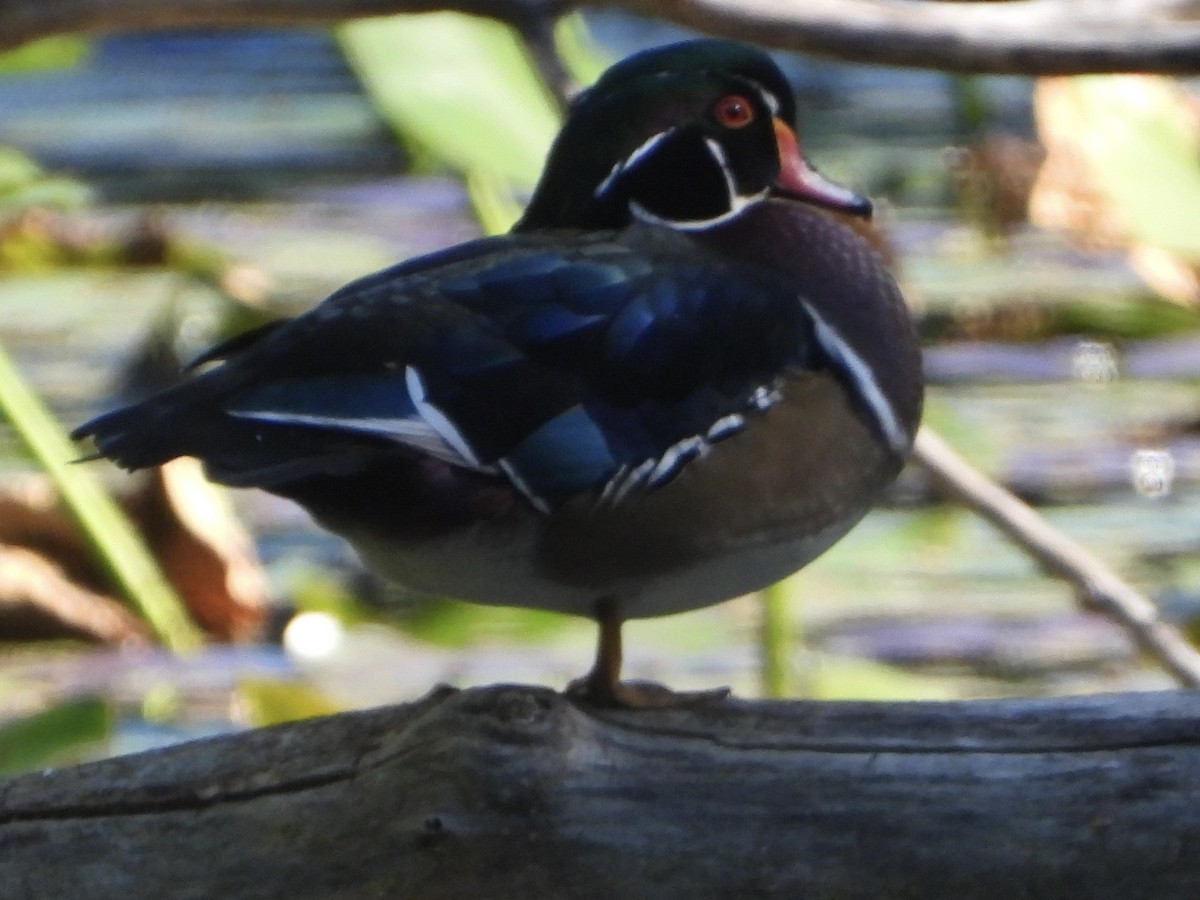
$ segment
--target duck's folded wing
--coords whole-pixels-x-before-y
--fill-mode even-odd
[[[92,437],[100,453],[130,468],[153,465],[178,454],[199,456],[220,481],[269,487],[316,474],[338,475],[389,452],[418,454],[508,479],[537,507],[547,511],[583,490],[623,494],[666,482],[710,443],[739,431],[747,417],[770,405],[773,381],[784,367],[802,362],[809,327],[796,303],[779,284],[728,271],[728,265],[666,247],[638,248],[625,241],[590,239],[562,242],[480,242],[435,266],[408,264],[349,285],[307,315],[205,354],[220,364],[155,398],[95,419],[77,430],[76,437]]]

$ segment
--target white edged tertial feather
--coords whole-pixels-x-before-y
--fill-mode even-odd
[[[549,515],[552,511],[547,501],[535,492],[515,467],[505,459],[501,459],[496,463],[499,468],[509,480],[539,512]]]
[[[393,440],[440,460],[457,465],[464,465],[462,454],[448,444],[430,424],[419,418],[389,417],[345,417],[276,411],[272,410],[238,409],[228,411],[235,418],[274,424],[302,426],[340,430]]]
[[[428,400],[424,384],[420,374],[414,367],[408,366],[405,371],[406,386],[413,404],[421,418],[461,457],[458,463],[479,470],[490,468],[483,465],[473,450],[454,424],[440,409]]]

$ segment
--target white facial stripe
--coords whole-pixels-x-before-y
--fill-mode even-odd
[[[607,192],[624,168],[624,161],[618,161],[597,188],[593,191],[593,197],[599,199]]]
[[[778,116],[781,109],[781,103],[777,96],[760,83],[751,79],[746,79],[756,90],[773,116]]]
[[[738,197],[736,185],[728,164],[728,159],[721,144],[713,138],[705,138],[705,144],[721,172],[725,181],[731,209],[737,208],[735,202]]]
[[[730,209],[714,217],[695,220],[671,220],[656,215],[635,201],[630,201],[630,210],[634,217],[646,223],[687,231],[700,231],[726,222],[740,214],[746,207],[767,198],[769,188],[750,195],[739,195],[725,152],[720,143],[707,137],[704,142],[725,181]],[[670,129],[653,135],[636,148],[626,159],[615,164],[608,174],[592,193],[597,200],[610,190],[615,182],[623,173],[637,165],[643,158],[654,151],[658,144],[672,134],[675,129]],[[769,106],[775,107],[779,104],[764,91]]]
[[[731,219],[737,215],[738,211],[732,209],[713,218],[702,220],[678,221],[662,218],[652,213],[636,201],[631,201],[630,210],[637,219],[646,223],[684,231],[697,231],[718,225]]]
[[[901,424],[891,403],[881,389],[874,373],[868,365],[810,305],[803,304],[814,322],[815,334],[822,347],[843,369],[852,379],[885,435],[892,449],[903,454],[909,446],[909,436]]]
[[[410,366],[405,369],[406,384],[411,399],[418,413],[448,445],[460,454],[467,464],[475,468],[484,468],[473,450],[449,418],[439,409],[427,400],[425,388],[421,376],[414,367]]]
[[[593,193],[594,197],[599,198],[609,189],[620,174],[636,165],[643,157],[652,152],[659,143],[673,133],[674,129],[668,130],[654,134],[637,147],[626,159],[617,163]]]
[[[765,198],[767,191],[744,198],[739,196],[732,198],[732,208],[712,218],[697,220],[671,220],[655,215],[635,201],[630,203],[630,210],[637,219],[644,222],[683,231],[701,231],[719,225],[736,217],[749,205]]]
[[[739,215],[747,206],[765,199],[768,189],[747,196],[739,195],[723,148],[718,141],[711,138],[705,138],[705,145],[722,175],[726,185],[729,208],[724,212],[708,219],[688,220],[674,220],[666,219],[651,212],[635,201],[630,202],[630,209],[634,216],[644,222],[685,231],[699,231],[719,225]]]

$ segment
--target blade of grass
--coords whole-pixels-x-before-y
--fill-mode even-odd
[[[112,711],[104,701],[92,696],[68,701],[25,717],[0,724],[0,775],[10,775],[34,769],[89,745],[105,740],[112,731]]]
[[[7,417],[20,437],[56,485],[64,501],[98,551],[103,561],[134,607],[146,620],[164,645],[177,653],[197,648],[203,640],[179,598],[123,512],[93,476],[82,467],[70,465],[78,452],[45,406],[20,375],[4,348],[0,344],[0,409]]]
[[[592,39],[582,15],[578,13],[573,13],[559,19],[555,27],[555,43],[559,55],[574,80],[581,85],[590,85],[614,62]]]
[[[791,640],[790,618],[788,614],[788,593],[785,582],[779,582],[759,592],[759,601],[761,614],[760,629],[760,678],[763,697],[778,699],[789,697],[791,690],[791,674],[789,661]]]

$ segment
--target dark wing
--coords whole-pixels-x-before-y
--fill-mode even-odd
[[[221,364],[147,402],[99,417],[78,429],[75,437],[93,437],[100,453],[129,468],[155,465],[177,455],[198,455],[220,481],[269,487],[317,474],[347,474],[384,452],[414,452],[510,480],[538,509],[549,510],[580,491],[603,490],[619,494],[665,482],[710,443],[739,430],[745,418],[770,403],[772,384],[785,367],[808,362],[812,328],[787,284],[697,253],[687,238],[642,230],[633,235],[528,237],[481,241],[390,269],[346,286],[308,314],[205,354]]]

